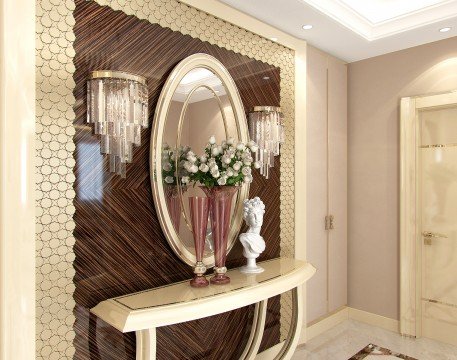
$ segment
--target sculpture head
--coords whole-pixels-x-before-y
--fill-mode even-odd
[[[244,208],[243,217],[247,225],[251,228],[260,228],[263,222],[263,216],[265,212],[265,204],[261,201],[259,197],[255,197],[255,198],[244,201]]]

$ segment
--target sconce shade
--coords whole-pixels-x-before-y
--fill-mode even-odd
[[[110,171],[126,178],[126,164],[132,161],[133,144],[137,146],[141,145],[141,129],[149,126],[148,114],[148,92],[145,78],[137,75],[119,71],[92,71],[87,84],[87,123],[94,123],[94,132],[101,137],[101,153],[109,155],[109,163]]]
[[[248,126],[250,138],[259,145],[259,150],[257,151],[255,160],[261,162],[260,172],[265,178],[269,179],[269,168],[274,167],[274,156],[280,155],[280,144],[283,144],[285,139],[284,131],[283,116],[279,107],[267,106],[256,106],[249,114]]]

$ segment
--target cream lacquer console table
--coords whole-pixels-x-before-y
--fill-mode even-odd
[[[266,316],[267,300],[272,297],[292,289],[293,312],[290,331],[288,337],[274,360],[289,359],[292,355],[298,343],[302,322],[302,310],[303,305],[301,285],[314,275],[316,270],[311,264],[297,260],[285,258],[279,258],[259,263],[265,270],[262,274],[243,274],[236,268],[227,272],[231,279],[231,284],[196,288],[190,287],[188,281],[176,283],[106,300],[91,309],[91,312],[123,333],[135,331],[136,335],[136,360],[148,360],[156,358],[156,328],[206,317],[229,311],[249,305],[255,304],[255,312],[250,335],[247,345],[239,359],[250,360],[256,357],[262,338]]]

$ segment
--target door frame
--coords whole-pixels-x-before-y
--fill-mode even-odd
[[[400,334],[421,338],[422,331],[421,295],[422,265],[422,247],[419,176],[417,176],[420,170],[420,125],[417,113],[422,110],[437,108],[457,104],[457,91],[445,93],[402,98],[400,105]]]

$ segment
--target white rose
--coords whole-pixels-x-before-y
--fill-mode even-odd
[[[200,158],[200,160],[202,163],[206,163],[207,161],[207,157],[204,155],[203,154]]]
[[[248,159],[247,159],[243,161],[243,164],[246,166],[250,166],[252,162],[253,161],[251,161]]]
[[[201,171],[205,173],[209,171],[209,166],[205,164],[201,164],[199,168]]]
[[[183,165],[184,169],[185,168],[188,172],[189,170],[192,165],[189,161],[185,161]]]
[[[162,167],[164,171],[170,171],[172,169],[172,165],[169,163],[165,163]]]
[[[188,155],[187,158],[188,161],[192,163],[194,163],[198,160],[197,159],[194,155]]]
[[[251,146],[256,146],[256,143],[252,140],[250,140],[247,144],[248,147],[251,148],[253,147]]]
[[[215,164],[213,164],[210,168],[211,172],[215,172],[218,171],[218,166]]]
[[[192,165],[189,170],[189,172],[193,173],[197,173],[198,172],[198,168],[197,165]]]
[[[233,177],[237,177],[239,174],[239,172],[235,172],[234,170],[233,174]]]
[[[165,182],[169,184],[172,184],[174,182],[174,178],[172,176],[168,176],[165,178]]]
[[[211,151],[212,155],[215,156],[216,156],[220,153],[218,147],[214,147]]]
[[[255,146],[251,146],[251,148],[250,148],[253,153],[256,153],[258,150],[259,149],[257,145],[253,145]]]
[[[216,177],[216,179],[220,177],[220,175],[219,171],[215,171],[217,172],[211,172],[211,174],[215,179]]]
[[[181,180],[182,183],[185,184],[189,183],[190,179],[188,176],[183,176]]]
[[[245,175],[250,175],[251,173],[251,168],[246,166],[247,167],[243,167],[242,170],[242,174]]]
[[[245,149],[246,147],[244,143],[240,142],[239,142],[236,147],[237,150],[241,151]]]
[[[259,161],[255,161],[257,162],[254,162],[254,167],[255,169],[259,169],[261,167],[261,163]]]
[[[246,175],[243,180],[245,184],[246,183],[251,183],[253,179],[252,175]]]
[[[233,168],[235,171],[239,171],[241,167],[241,163],[240,162],[236,162],[233,166]]]
[[[220,177],[217,181],[220,186],[226,185],[226,181],[227,181],[226,177],[222,176],[223,177]]]
[[[230,168],[228,168],[227,171],[227,175],[228,177],[232,177],[234,173],[232,169]]]
[[[222,158],[223,163],[228,164],[230,164],[231,160],[232,159],[228,156],[226,155],[225,154]]]
[[[214,135],[212,135],[209,140],[210,145],[211,144],[215,144],[216,143],[216,139]]]

